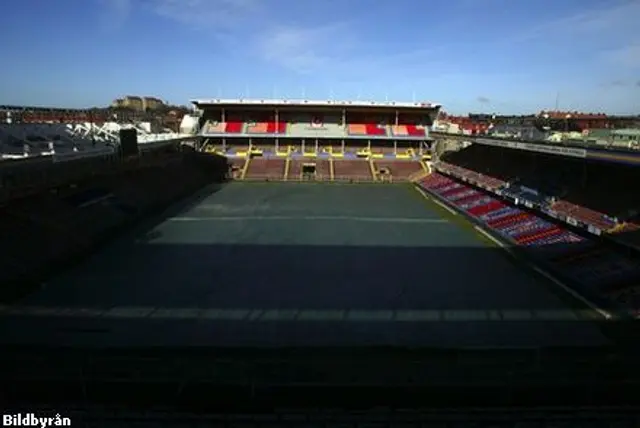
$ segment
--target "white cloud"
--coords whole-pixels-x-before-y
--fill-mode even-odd
[[[288,17],[285,22],[272,14],[279,8],[276,0],[266,9],[262,0],[146,0],[149,11],[162,17],[225,40],[224,46],[241,45],[245,48],[242,52],[266,63],[301,74],[320,73],[353,75],[357,73],[371,74],[382,69],[391,70],[403,65],[405,74],[419,62],[421,66],[434,49],[400,50],[390,55],[377,55],[368,40],[370,35],[355,30],[354,22],[341,21],[312,25]]]
[[[640,0],[625,0],[623,1],[615,2],[615,6],[600,7],[591,9],[581,10],[575,14],[555,19],[532,27],[526,30],[516,38],[520,40],[538,38],[554,37],[559,35],[567,37],[577,37],[590,35],[605,38],[615,38],[624,39],[631,35],[636,33],[638,19],[640,15]]]
[[[447,48],[442,45],[436,47],[408,49],[381,48],[370,42],[372,35],[354,31],[355,26],[348,22],[336,22],[314,27],[304,26],[280,26],[271,28],[255,36],[254,55],[274,65],[301,74],[318,74],[330,80],[356,80],[361,82],[374,81],[383,74],[389,78],[408,79],[424,76],[425,66],[433,70],[444,65],[443,56],[437,56]],[[385,84],[378,80],[376,84]]]
[[[216,30],[222,28],[226,29],[231,28],[246,19],[257,11],[260,6],[259,0],[148,0],[149,7],[154,13],[168,19],[173,20],[186,25],[203,29],[207,29]]]
[[[101,20],[103,28],[110,30],[116,30],[126,23],[131,13],[132,6],[131,4],[131,0],[100,0],[100,2],[103,7],[104,13],[101,13]]]
[[[255,53],[267,61],[299,73],[306,73],[325,69],[340,62],[341,57],[348,49],[347,25],[340,23],[333,24],[311,28],[307,27],[283,26],[273,28],[256,35],[255,46]],[[335,40],[340,40],[339,44],[335,44]]]
[[[621,67],[636,68],[640,68],[640,43],[635,43],[611,50],[603,52],[602,56],[606,60]]]
[[[640,66],[640,37],[637,29],[640,16],[640,0],[608,0],[600,2],[598,7],[580,10],[571,15],[563,16],[526,28],[522,32],[514,34],[506,43],[525,45],[535,42],[544,42],[537,45],[543,49],[544,43],[548,42],[550,50],[558,47],[569,49],[574,53],[583,52],[583,58],[587,63],[606,64],[610,67],[614,66],[620,70],[636,68]]]

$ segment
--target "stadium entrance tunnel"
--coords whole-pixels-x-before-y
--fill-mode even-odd
[[[304,163],[302,167],[302,173],[304,178],[309,179],[314,179],[316,174],[316,164],[314,163]]]

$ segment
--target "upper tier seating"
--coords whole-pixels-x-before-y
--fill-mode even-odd
[[[509,241],[525,248],[532,253],[544,259],[567,277],[572,279],[582,287],[581,291],[590,296],[604,296],[611,301],[628,309],[633,313],[639,313],[638,299],[631,299],[622,291],[635,287],[640,279],[640,264],[637,260],[601,244],[588,241],[584,238],[565,229],[561,226],[514,207],[508,206],[491,195],[438,173],[434,173],[421,180],[419,184],[423,188],[436,194],[479,220]]]
[[[226,133],[233,134],[239,134],[243,132],[245,124],[241,121],[228,121],[224,122],[212,121],[208,121],[205,125],[203,129],[203,134],[222,134]]]
[[[269,121],[259,122],[249,122],[246,127],[246,132],[250,134],[286,134],[287,127],[287,123],[282,121],[276,122],[274,119]]]
[[[410,125],[395,125],[391,126],[391,135],[395,137],[425,137],[426,133],[425,129],[416,125],[408,124]]]
[[[347,128],[349,136],[362,136],[383,137],[388,136],[388,130],[386,125],[374,124],[359,124],[349,124]]]

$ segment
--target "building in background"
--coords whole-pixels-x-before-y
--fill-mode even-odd
[[[116,99],[112,102],[112,107],[117,108],[126,108],[138,111],[147,111],[160,109],[166,105],[161,99],[154,97],[149,97],[133,96],[129,95],[122,98]]]

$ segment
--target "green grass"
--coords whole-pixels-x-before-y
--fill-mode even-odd
[[[464,230],[466,230],[474,235],[488,246],[494,248],[500,248],[495,242],[479,232],[475,229],[475,225],[464,216],[458,213],[455,215],[434,201],[436,199],[426,192],[418,190],[417,186],[410,184],[415,197],[420,198],[429,209],[436,212],[439,216]]]

